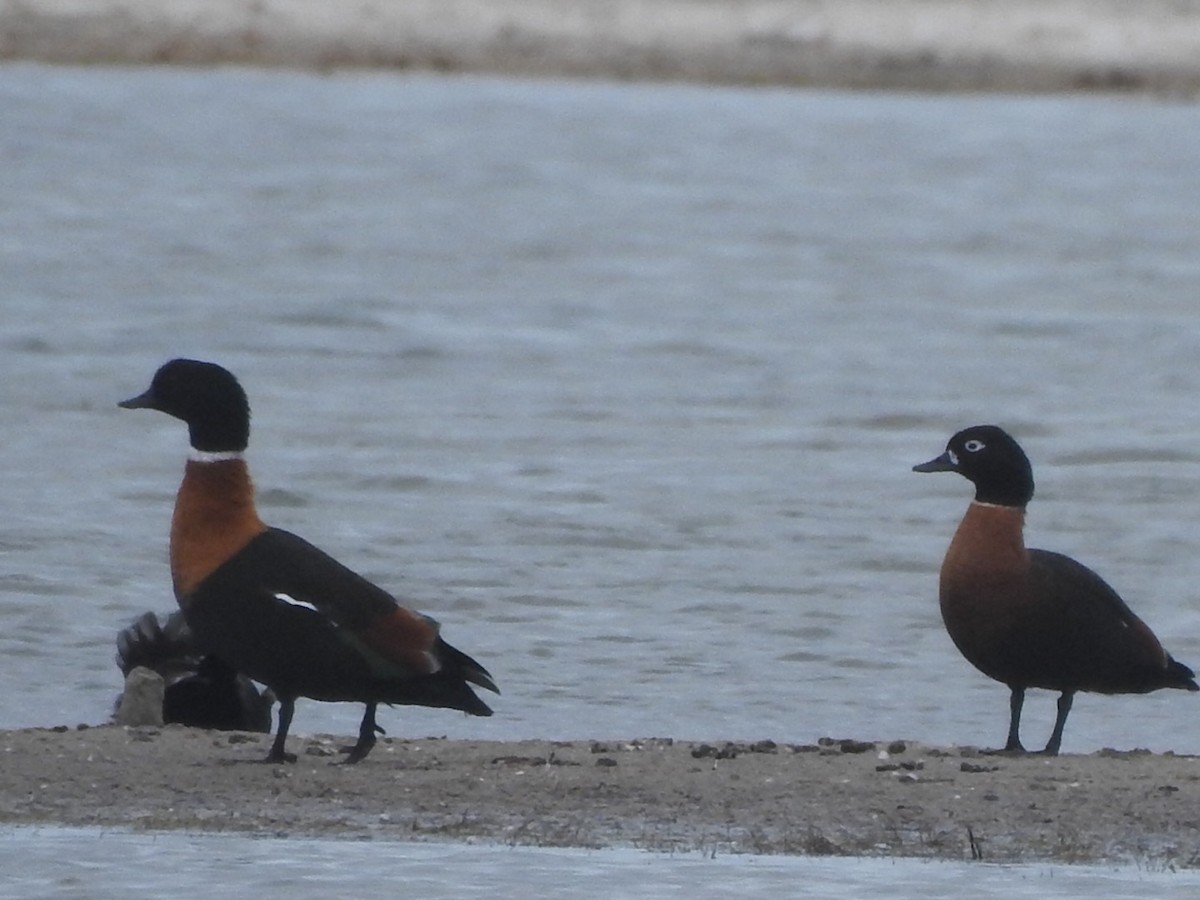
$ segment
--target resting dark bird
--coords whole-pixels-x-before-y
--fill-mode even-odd
[[[1026,549],[1023,536],[1025,508],[1035,492],[1031,466],[1023,450],[1011,436],[994,424],[966,428],[953,436],[942,455],[913,469],[918,472],[957,472],[973,482],[977,492],[951,542],[941,567],[939,597],[945,627],[959,650],[979,671],[1011,688],[1010,725],[1005,751],[1024,751],[1018,732],[1026,689],[1041,688],[1060,692],[1054,729],[1043,753],[1058,754],[1065,723],[1076,692],[1144,693],[1163,688],[1199,689],[1192,670],[1170,657],[1156,637],[1099,575],[1070,557],[1044,550]]]
[[[153,612],[147,612],[117,634],[117,665],[126,678],[136,667],[144,667],[158,674],[163,680],[162,718],[164,722],[217,730],[270,731],[273,695],[268,691],[261,694],[252,682],[212,654],[206,654],[198,646],[181,613],[176,610],[161,623]]]
[[[366,703],[358,738],[345,761],[353,763],[364,759],[376,742],[378,703],[452,708],[483,717],[492,710],[471,690],[471,684],[499,693],[489,673],[475,660],[443,641],[437,621],[400,605],[391,595],[294,534],[265,525],[259,517],[244,453],[249,439],[250,412],[246,395],[233,374],[215,364],[178,358],[161,366],[145,393],[119,404],[125,408],[146,408],[164,412],[186,422],[192,449],[177,496],[170,534],[170,563],[176,599],[199,644],[239,672],[271,688],[280,702],[278,727],[267,762],[295,761],[284,749],[297,698]]]

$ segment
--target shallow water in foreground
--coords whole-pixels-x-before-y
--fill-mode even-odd
[[[22,828],[0,831],[0,864],[5,872],[0,898],[108,898],[230,891],[247,896],[287,896],[293,900],[323,900],[330,897],[393,898],[401,885],[408,896],[520,898],[684,897],[697,898],[802,896],[833,899],[875,896],[994,900],[1022,898],[1103,897],[1107,900],[1142,900],[1147,894],[1165,900],[1192,898],[1200,887],[1200,873],[1151,871],[1122,867],[926,863],[921,861],[835,858],[792,858],[690,854],[671,856],[631,850],[570,851],[540,848],[261,838],[218,835],[150,834],[58,828]]]

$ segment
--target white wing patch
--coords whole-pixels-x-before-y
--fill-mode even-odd
[[[274,594],[275,598],[287,604],[300,608],[306,609],[319,614],[320,612],[314,605],[306,601],[299,600],[283,592],[278,592]]]

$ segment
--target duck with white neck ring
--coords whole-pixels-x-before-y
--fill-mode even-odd
[[[918,472],[957,472],[975,484],[976,493],[949,546],[940,570],[939,601],[944,623],[955,645],[978,670],[1010,688],[1010,725],[1004,751],[1025,752],[1018,733],[1026,689],[1041,688],[1060,692],[1055,725],[1043,753],[1054,756],[1060,750],[1064,726],[1076,692],[1145,693],[1167,687],[1199,691],[1193,671],[1170,656],[1150,629],[1099,575],[1067,555],[1025,547],[1023,532],[1026,507],[1035,492],[1032,469],[1025,452],[1009,434],[993,424],[964,429],[953,436],[940,456],[913,468]]]
[[[450,708],[485,717],[493,712],[472,690],[471,684],[499,693],[489,673],[475,660],[441,640],[437,621],[400,605],[394,597],[296,535],[264,524],[257,513],[253,487],[244,455],[249,439],[250,413],[247,397],[234,375],[217,364],[178,358],[161,366],[147,391],[118,405],[162,411],[187,423],[192,450],[178,493],[170,533],[170,565],[177,601],[199,643],[238,671],[273,689],[280,703],[278,729],[266,762],[292,762],[296,757],[284,750],[296,698],[366,703],[358,738],[345,761],[355,763],[366,757],[382,730],[374,720],[378,703]]]

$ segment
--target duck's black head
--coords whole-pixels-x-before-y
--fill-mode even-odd
[[[232,373],[217,364],[187,359],[174,359],[161,366],[155,374],[150,386],[144,393],[119,404],[122,408],[143,408],[161,411],[183,420],[188,425],[191,446],[199,451],[212,452],[244,451],[248,445],[250,416],[249,404],[245,393]]]
[[[965,429],[955,434],[949,441],[943,454],[931,461],[912,467],[915,472],[933,472],[950,471],[959,473],[976,485],[976,501],[1023,508],[1033,498],[1034,484],[1030,462],[1019,444],[1007,432],[995,425],[980,425]]]

